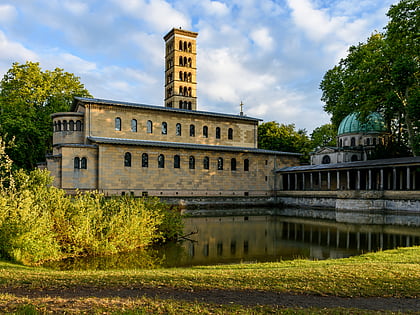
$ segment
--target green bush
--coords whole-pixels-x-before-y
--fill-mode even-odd
[[[51,178],[48,171],[42,170],[35,170],[27,174],[21,170],[13,173],[13,185],[4,186],[0,187],[0,253],[2,257],[30,265],[38,264],[50,260],[57,260],[72,256],[87,255],[101,255],[129,251],[174,238],[182,229],[181,215],[155,198],[118,197],[108,198],[98,192],[80,193],[73,197],[66,195],[64,191],[51,186]]]

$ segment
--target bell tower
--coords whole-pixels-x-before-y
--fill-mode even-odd
[[[196,79],[196,38],[199,33],[180,29],[173,28],[169,33],[164,36],[166,53],[165,56],[165,100],[164,98],[165,107],[169,107],[193,110],[197,110]]]

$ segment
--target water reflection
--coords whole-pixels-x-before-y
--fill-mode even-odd
[[[105,257],[96,257],[73,259],[48,265],[47,267],[62,269],[105,269],[152,268],[173,267],[248,262],[260,262],[286,260],[298,258],[317,259],[342,258],[360,254],[365,252],[409,246],[420,245],[420,229],[407,227],[395,226],[361,225],[338,223],[331,221],[284,217],[266,216],[242,216],[238,217],[223,217],[189,218],[185,219],[185,233],[198,232],[188,236],[188,240],[164,246],[160,248],[145,250]]]

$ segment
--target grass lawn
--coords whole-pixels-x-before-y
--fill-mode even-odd
[[[73,271],[56,271],[33,267],[27,267],[6,262],[0,262],[0,312],[30,314],[56,312],[76,313],[171,314],[236,314],[275,313],[292,314],[296,313],[333,314],[375,314],[375,311],[363,311],[356,308],[301,308],[297,307],[287,308],[271,305],[248,305],[224,302],[219,303],[157,297],[149,295],[122,295],[117,292],[141,292],[142,288],[154,293],[174,291],[181,292],[186,296],[191,292],[219,292],[259,292],[331,297],[355,298],[360,297],[408,298],[413,299],[420,298],[420,247],[412,247],[367,254],[356,257],[342,259],[318,261],[298,260],[269,263],[226,265],[199,267],[144,270]]]

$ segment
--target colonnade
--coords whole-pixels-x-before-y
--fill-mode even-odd
[[[324,165],[305,167],[306,166],[290,168],[290,172],[287,168],[278,172],[281,177],[281,190],[300,190],[304,191],[311,190],[398,190],[420,190],[420,164],[406,165],[402,166],[394,165],[363,167],[358,167],[346,168],[344,164],[340,167],[327,169]]]

